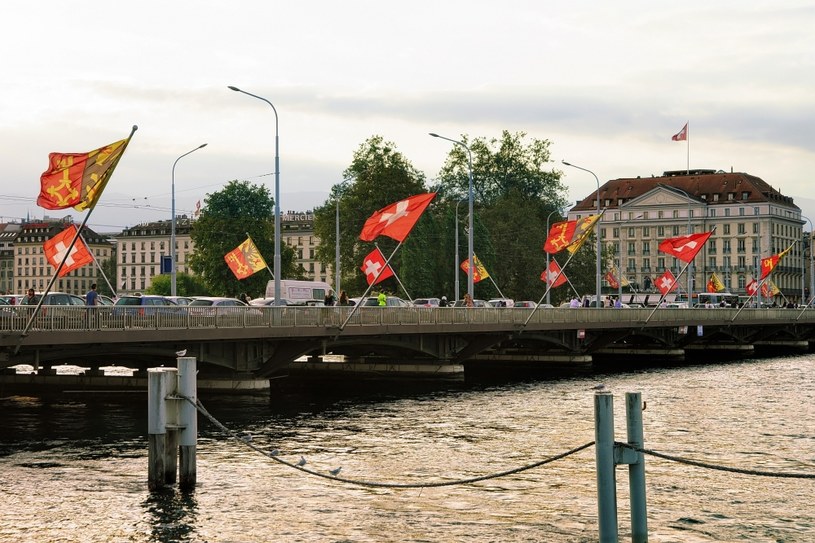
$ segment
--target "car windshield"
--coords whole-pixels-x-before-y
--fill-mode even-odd
[[[209,300],[205,300],[197,299],[192,301],[189,305],[192,306],[209,306],[213,305],[213,301]]]
[[[116,301],[115,305],[141,305],[141,299],[136,297],[132,298],[120,298]]]

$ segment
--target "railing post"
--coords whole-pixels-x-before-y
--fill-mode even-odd
[[[599,543],[618,543],[618,536],[615,465],[614,450],[614,434],[613,397],[610,392],[599,391],[594,394],[596,470],[598,503]]]
[[[647,512],[645,478],[645,465],[643,452],[631,451],[636,452],[637,460],[629,465],[629,484],[631,515],[632,543],[647,543],[648,539],[647,522]],[[644,445],[641,394],[637,393],[626,393],[627,440],[629,445],[642,449]]]
[[[188,399],[180,400],[179,409],[179,426],[181,427],[179,439],[179,487],[184,490],[194,489],[197,480],[196,467],[197,421],[197,410],[195,404],[197,397],[197,366],[195,357],[179,357],[177,361],[178,369],[178,394]]]

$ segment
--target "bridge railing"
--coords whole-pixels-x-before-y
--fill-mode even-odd
[[[348,307],[228,307],[224,308],[174,307],[121,308],[117,306],[103,306],[91,309],[79,306],[43,306],[42,311],[33,322],[30,330],[80,331],[146,329],[265,328],[288,327],[340,328],[353,308]],[[529,325],[577,327],[581,325],[632,326],[640,324],[663,325],[669,323],[696,325],[728,322],[736,316],[737,309],[652,309],[572,308],[539,309],[530,316],[530,308],[396,308],[362,307],[353,313],[345,327],[389,326],[478,325],[498,325],[520,329],[529,318]],[[782,308],[741,310],[735,322],[763,321],[799,323],[815,322],[815,308],[804,311]],[[25,330],[32,308],[0,309],[0,329],[13,332]]]

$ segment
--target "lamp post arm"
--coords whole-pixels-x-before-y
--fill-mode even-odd
[[[599,225],[596,230],[596,300],[597,308],[602,307],[601,302],[601,273],[602,251],[602,245],[599,228]],[[589,173],[595,178],[597,189],[597,195],[596,200],[597,212],[599,215],[601,211],[600,192],[600,184],[598,176],[593,171],[562,160],[563,164]]]
[[[169,250],[171,263],[171,296],[176,296],[177,292],[176,250],[175,248],[176,242],[176,222],[175,199],[175,169],[177,164],[180,159],[208,145],[205,142],[197,147],[181,155],[174,161],[171,172],[171,237]]]

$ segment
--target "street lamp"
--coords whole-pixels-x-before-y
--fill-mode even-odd
[[[694,269],[692,260],[688,266],[688,283],[687,287],[688,303],[688,307],[692,307],[692,285],[693,273]],[[682,193],[686,196],[688,202],[687,219],[688,223],[687,230],[688,235],[692,234],[691,228],[691,205],[692,201],[690,195],[685,191],[677,187],[671,187],[674,189]]]
[[[468,164],[469,184],[468,197],[469,201],[468,238],[468,263],[469,267],[468,280],[468,293],[472,299],[474,296],[474,255],[473,232],[473,220],[474,208],[473,185],[472,156],[470,148],[462,142],[455,140],[433,133],[429,133],[430,136],[446,140],[463,147],[468,152]]]
[[[601,300],[601,241],[599,228],[596,228],[596,235],[597,240],[596,245],[596,307],[602,307]],[[562,159],[563,164],[589,173],[594,176],[597,184],[597,199],[596,203],[598,216],[601,212],[600,199],[600,188],[599,179],[595,173],[587,169],[570,163]]]
[[[809,242],[810,268],[810,300],[815,294],[815,254],[813,251],[813,221],[807,217],[802,215],[802,218],[806,219],[810,224]],[[804,302],[805,292],[802,292],[802,303],[807,304]],[[802,286],[805,282],[805,279],[802,279]]]
[[[251,93],[245,91],[233,86],[228,86],[229,89],[256,98],[265,102],[271,106],[275,116],[275,191],[274,202],[275,206],[274,211],[275,216],[274,235],[274,267],[273,271],[274,277],[274,305],[283,305],[283,301],[281,298],[281,287],[280,283],[281,277],[281,245],[280,241],[281,235],[279,195],[280,184],[279,151],[279,128],[278,115],[275,107],[269,100]]]
[[[344,178],[340,183],[340,189],[337,190],[335,226],[335,284],[334,289],[335,293],[339,298],[340,292],[341,273],[340,268],[340,198],[342,194],[341,190],[344,183],[354,178],[352,177]]]
[[[547,237],[549,235],[550,223],[550,219],[552,215],[556,213],[560,213],[560,209],[556,209],[551,212],[547,215],[546,232]],[[546,268],[545,272],[548,278],[548,273],[550,262],[550,257],[548,251],[544,251],[546,254]],[[550,305],[550,294],[551,288],[549,288],[547,283],[546,299],[546,303]]]
[[[170,245],[171,267],[171,296],[176,296],[177,292],[176,267],[176,223],[175,200],[175,183],[174,174],[176,165],[180,159],[192,153],[197,150],[207,146],[206,142],[188,152],[183,154],[177,158],[173,164],[171,179],[171,234]]]
[[[462,198],[461,200],[457,201],[455,211],[455,260],[454,264],[455,278],[455,301],[459,301],[459,237],[458,233],[459,231],[458,212],[460,203],[466,200],[466,198]]]

